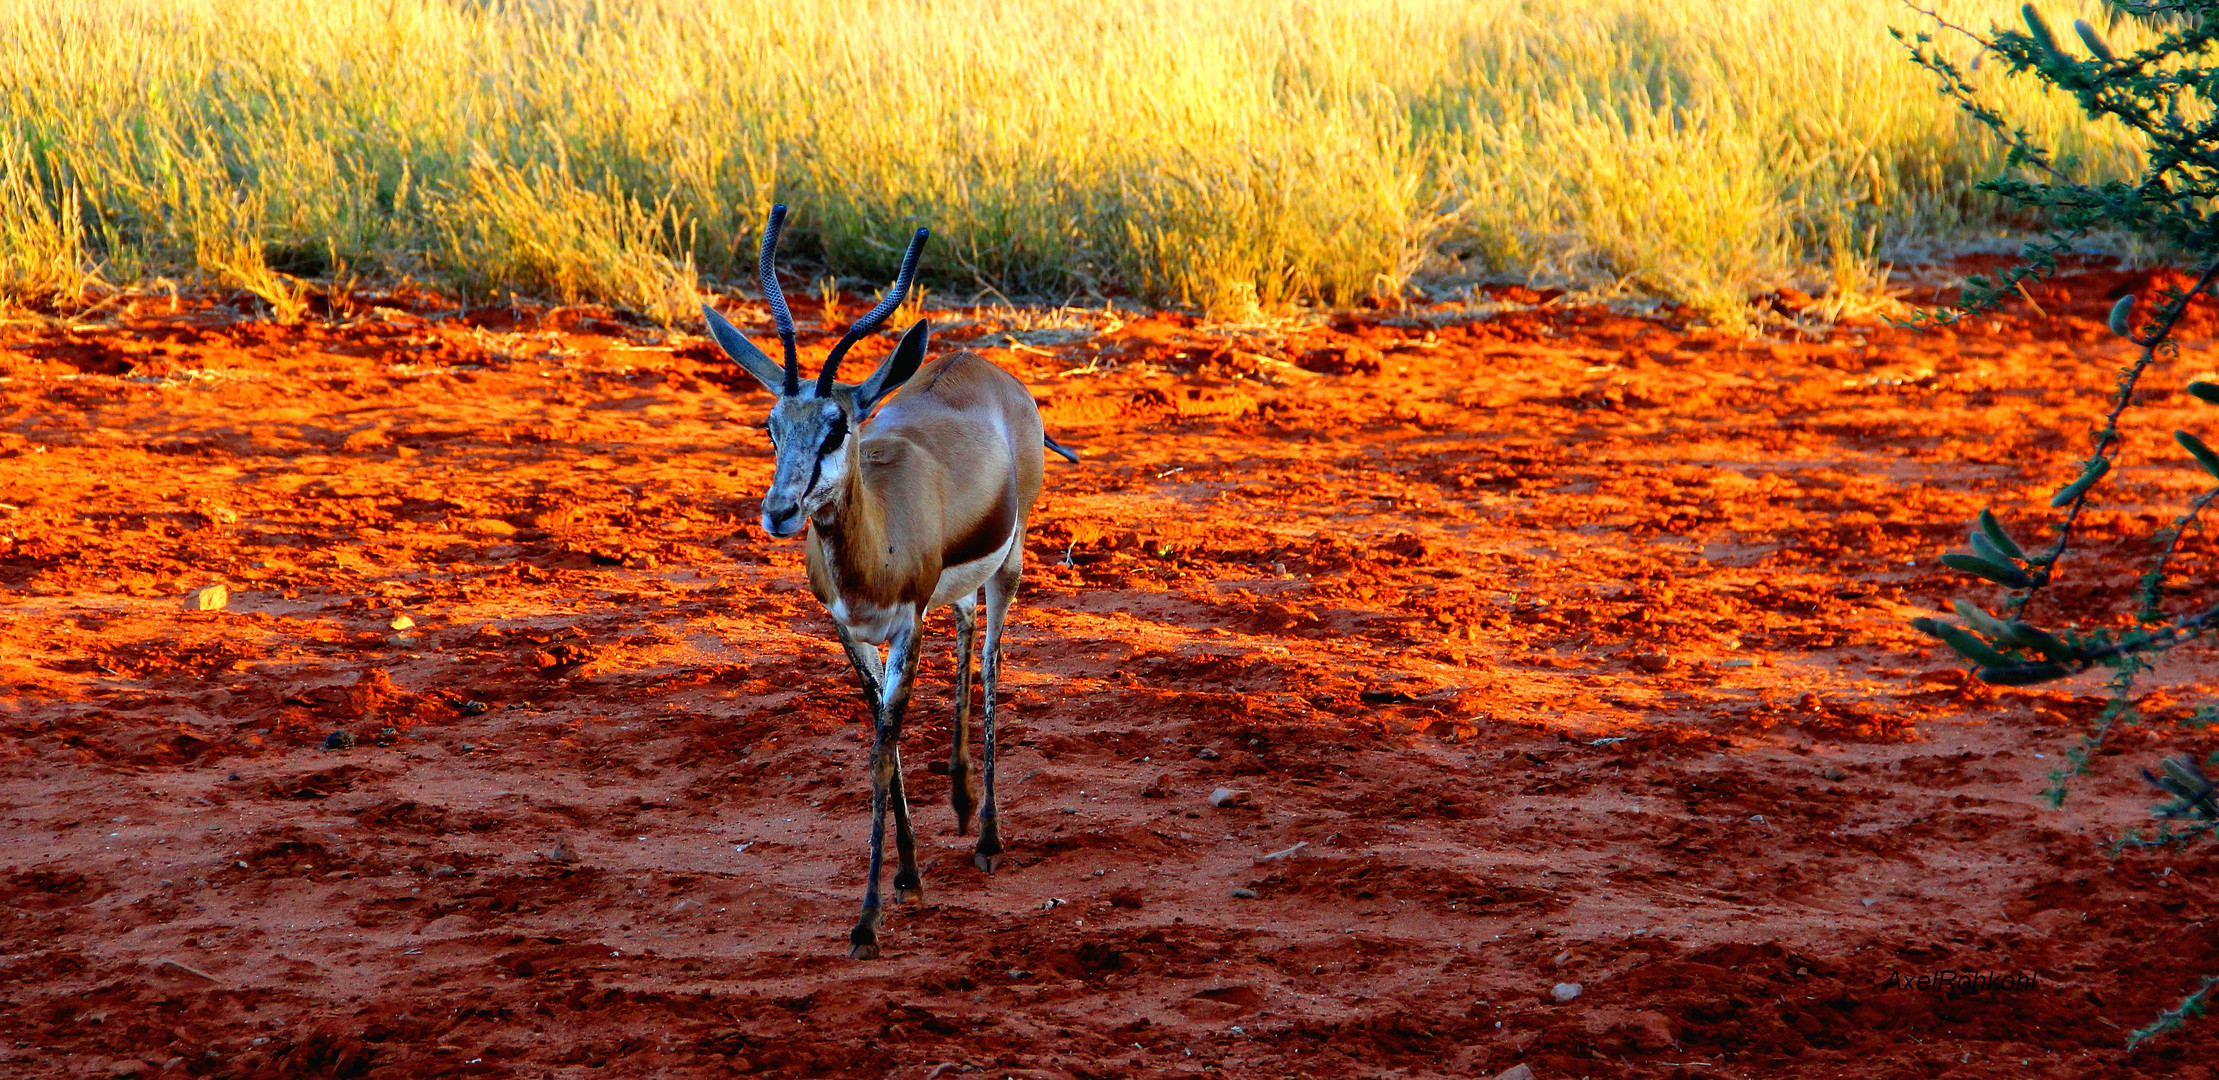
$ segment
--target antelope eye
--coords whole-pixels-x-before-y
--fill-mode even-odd
[[[828,454],[840,447],[846,434],[846,426],[843,422],[835,425],[827,435],[820,450],[820,454]]]

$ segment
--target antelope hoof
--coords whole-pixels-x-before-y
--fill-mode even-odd
[[[923,902],[925,897],[920,875],[912,874],[897,875],[894,884],[897,903]]]
[[[857,960],[868,960],[880,958],[880,951],[877,941],[877,920],[875,912],[867,916],[851,931],[850,938],[851,942],[850,957]]]
[[[974,863],[982,871],[988,874],[994,873],[1003,864],[1004,856],[999,853],[989,853],[982,851],[974,852]]]

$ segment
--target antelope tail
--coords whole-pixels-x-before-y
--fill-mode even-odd
[[[1050,437],[1044,433],[1042,437],[1044,447],[1064,458],[1071,463],[1076,464],[1083,463],[1076,449],[1065,445]]]

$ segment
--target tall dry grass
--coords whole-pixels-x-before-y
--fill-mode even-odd
[[[942,291],[1044,296],[1123,292],[1227,313],[1392,292],[1419,272],[1479,274],[1638,289],[1730,314],[1752,290],[1809,278],[1857,278],[1889,249],[2006,225],[1970,184],[2001,165],[1993,144],[1938,97],[1885,31],[1918,17],[1891,0],[1604,0],[1573,6],[1513,0],[738,0],[714,4],[663,0],[0,0],[0,302],[61,297],[91,281],[181,276],[252,291],[283,313],[314,279],[405,275],[485,296],[510,292],[616,302],[666,319],[685,311],[696,278],[745,280],[757,222],[774,199],[796,206],[789,247],[833,273],[884,279],[912,225],[935,228],[927,275]],[[2120,133],[2091,129],[2070,106],[2016,87],[2004,97],[2020,121],[2103,172],[2128,169],[2134,149]],[[2008,0],[1943,0],[1942,11],[1968,26],[2016,19]],[[2053,22],[2094,6],[2058,5]]]

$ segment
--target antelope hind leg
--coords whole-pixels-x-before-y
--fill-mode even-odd
[[[1017,585],[1021,567],[1013,563],[986,583],[986,629],[981,667],[983,690],[983,802],[979,812],[980,831],[974,854],[974,865],[990,875],[1002,865],[1004,848],[999,834],[999,813],[995,790],[997,690],[1000,667],[1001,641],[1007,611]]]
[[[951,785],[950,802],[957,821],[959,835],[968,835],[979,795],[970,760],[970,735],[972,666],[976,652],[977,608],[978,601],[976,593],[953,604],[957,627],[957,668],[955,709],[948,772]]]

